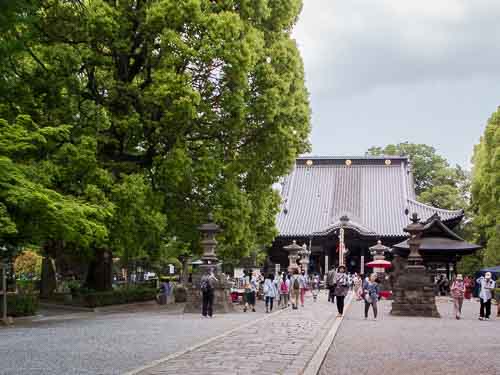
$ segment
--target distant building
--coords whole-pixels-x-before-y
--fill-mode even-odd
[[[370,255],[368,248],[376,244],[379,238],[385,246],[391,246],[405,240],[408,236],[402,229],[409,224],[411,214],[416,212],[424,222],[437,212],[445,225],[452,229],[463,219],[463,210],[452,211],[435,208],[417,201],[410,161],[405,157],[386,156],[388,157],[302,157],[297,159],[294,169],[283,181],[281,188],[282,204],[277,219],[279,234],[269,252],[269,258],[272,264],[280,264],[282,269],[288,266],[288,254],[282,248],[295,240],[301,245],[306,244],[312,252],[310,258],[309,271],[324,273],[326,263],[331,267],[339,263],[339,240],[340,228],[344,228],[344,242],[347,252],[345,263],[349,271],[361,271],[363,261],[368,263]]]

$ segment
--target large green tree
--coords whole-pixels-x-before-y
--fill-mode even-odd
[[[301,8],[300,0],[182,0],[128,0],[123,1],[89,0],[73,1],[51,0],[22,0],[3,9],[0,67],[0,116],[10,121],[22,114],[28,114],[41,128],[66,124],[71,125],[71,142],[75,157],[80,160],[79,144],[95,145],[96,162],[79,164],[90,168],[84,175],[89,178],[82,186],[79,169],[72,171],[70,166],[53,174],[59,177],[58,190],[66,194],[93,194],[94,202],[112,202],[122,214],[106,222],[107,228],[122,228],[134,223],[135,229],[128,232],[113,231],[108,243],[123,249],[132,244],[131,254],[160,247],[161,243],[145,244],[140,238],[143,226],[151,224],[144,215],[154,210],[155,239],[176,237],[176,241],[189,244],[195,252],[198,235],[196,227],[211,210],[225,231],[221,236],[221,253],[228,259],[237,258],[270,242],[275,232],[274,221],[278,200],[270,186],[292,166],[295,157],[308,149],[309,109],[301,59],[290,32]],[[120,194],[125,191],[138,192],[144,205],[129,206]],[[143,215],[142,219],[132,220],[135,214]]]
[[[479,144],[475,147],[473,161],[474,165],[473,169],[472,190],[472,206],[475,214],[474,223],[477,228],[480,242],[485,245],[484,258],[484,264],[488,266],[493,266],[500,265],[500,107],[490,118]]]
[[[107,240],[108,232],[104,223],[111,214],[111,206],[92,202],[91,195],[84,192],[78,196],[59,192],[54,187],[55,173],[47,173],[47,171],[56,169],[58,158],[65,153],[69,141],[70,127],[62,126],[41,128],[27,116],[19,116],[12,124],[0,118],[0,223],[0,245],[16,250],[29,243],[40,244],[51,240],[77,243],[84,249],[103,244]]]

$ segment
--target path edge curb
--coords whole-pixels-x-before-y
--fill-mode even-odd
[[[303,375],[317,375],[335,338],[339,328],[352,302],[353,298],[351,293],[350,296],[346,304],[344,313],[342,317],[335,319],[334,323],[328,332],[324,337],[318,348],[316,350],[314,355],[309,361],[304,369],[301,373]]]

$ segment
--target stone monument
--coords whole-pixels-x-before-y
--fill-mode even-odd
[[[306,244],[302,244],[302,248],[299,252],[298,250],[298,254],[300,257],[300,262],[302,269],[305,273],[307,275],[308,273],[310,258],[311,251],[309,250],[308,249]]]
[[[296,240],[293,240],[291,245],[285,246],[282,248],[287,251],[289,253],[288,257],[289,261],[288,272],[293,273],[294,269],[299,269],[297,262],[300,256],[299,255],[299,251],[302,251],[303,249],[301,246],[296,243]]]
[[[184,310],[187,313],[201,313],[202,303],[201,278],[206,272],[210,271],[214,272],[215,276],[218,280],[215,287],[214,294],[214,300],[213,309],[214,313],[225,313],[233,311],[234,309],[230,296],[230,286],[226,279],[225,275],[221,271],[221,265],[218,260],[216,253],[216,248],[217,242],[214,236],[220,232],[220,228],[213,220],[212,215],[209,215],[209,222],[198,227],[202,237],[201,243],[203,250],[203,254],[201,258],[202,263],[192,275],[192,283],[187,286],[187,301]]]
[[[411,235],[408,241],[410,249],[410,253],[407,259],[407,263],[401,274],[397,279],[393,291],[393,298],[391,314],[401,316],[441,317],[440,316],[436,306],[433,285],[423,263],[423,259],[419,252],[422,232],[424,231],[424,225],[420,223],[418,216],[415,212],[410,220],[413,222],[403,229]]]
[[[368,263],[366,266],[372,268],[374,273],[376,274],[378,278],[380,283],[380,287],[381,291],[387,291],[391,290],[391,286],[389,280],[389,278],[385,270],[392,266],[391,262],[387,261],[385,255],[386,252],[390,252],[390,248],[382,244],[381,240],[378,240],[376,245],[370,247],[369,249],[371,254],[373,258],[373,261]]]

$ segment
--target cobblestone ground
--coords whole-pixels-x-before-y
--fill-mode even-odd
[[[204,340],[265,316],[263,306],[259,306],[257,313],[235,313],[215,316],[212,320],[206,320],[195,314],[181,314],[179,309],[175,311],[141,311],[142,306],[132,306],[124,313],[116,313],[124,308],[109,309],[106,314],[84,313],[72,313],[65,316],[50,316],[33,323],[20,321],[12,328],[0,328],[0,375],[93,375],[97,374],[108,375],[121,374],[167,355],[184,349]]]
[[[224,374],[257,374],[261,375],[270,374],[299,374],[310,360],[336,317],[336,311],[334,306],[326,301],[326,294],[322,294],[317,302],[313,302],[311,297],[306,299],[306,306],[297,310],[287,309],[279,313],[273,314],[267,319],[257,322],[249,327],[237,331],[230,335],[220,338],[209,344],[141,372],[140,375],[193,374],[199,375]]]
[[[324,375],[362,374],[407,375],[419,374],[431,375],[438,374],[471,375],[469,374],[496,375],[500,374],[500,318],[482,322],[478,320],[479,303],[474,301],[464,301],[464,318],[458,321],[454,319],[452,303],[440,299],[438,306],[442,319],[394,317],[389,315],[390,302],[382,302],[378,309],[383,311],[378,321],[363,320],[363,302],[353,302],[327,355],[319,374]]]

